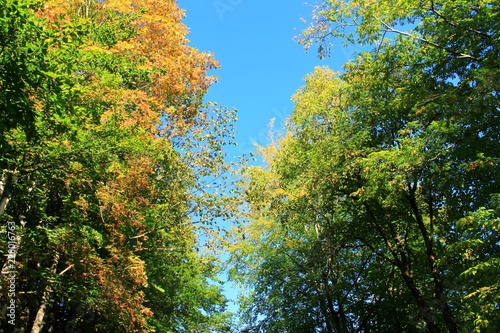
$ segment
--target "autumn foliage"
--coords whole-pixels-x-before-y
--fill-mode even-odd
[[[189,330],[193,326],[215,331],[224,327],[224,298],[206,282],[214,271],[203,269],[204,262],[195,251],[196,239],[188,214],[189,192],[195,181],[180,152],[191,149],[178,143],[192,131],[201,132],[210,118],[202,103],[202,96],[216,79],[206,72],[219,66],[212,55],[192,48],[186,39],[187,29],[182,23],[183,13],[174,1],[59,1],[1,0],[0,5],[1,35],[0,44],[0,104],[2,108],[0,149],[1,187],[2,254],[6,256],[7,240],[5,225],[10,221],[16,224],[17,246],[15,256],[16,274],[16,332],[74,331],[131,332]],[[198,298],[205,302],[188,302],[189,296],[180,292],[183,286],[199,284]],[[2,278],[1,300],[5,304],[10,301],[7,291],[8,282]],[[182,312],[166,304],[185,306]],[[2,330],[14,328],[2,320]],[[2,261],[2,272],[7,272],[7,261]]]

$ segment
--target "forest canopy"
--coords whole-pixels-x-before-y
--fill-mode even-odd
[[[476,0],[326,0],[314,5],[309,25],[296,40],[321,58],[335,57],[341,46],[356,45],[359,51],[338,73],[327,67],[315,67],[292,97],[294,108],[282,133],[271,133],[270,145],[256,148],[265,163],[248,165],[243,157],[239,170],[227,162],[225,147],[233,144],[236,111],[205,100],[207,91],[218,80],[211,72],[220,66],[212,53],[199,51],[189,44],[183,13],[175,0],[0,0],[0,294],[1,332],[129,332],[366,333],[370,332],[497,333],[500,329],[500,2]],[[230,313],[222,279],[227,270],[232,281],[242,287],[238,314]],[[233,222],[231,230],[220,230],[221,220]]]
[[[259,150],[267,165],[247,168],[249,180],[246,187],[247,219],[235,235],[232,277],[250,289],[241,298],[243,332],[497,332],[500,328],[500,176],[499,172],[500,154],[500,4],[495,1],[354,1],[330,0],[315,6],[310,25],[297,39],[308,49],[317,45],[319,57],[335,56],[340,44],[356,44],[363,50],[338,73],[326,67],[318,67],[304,79],[305,83],[293,97],[295,108],[280,139]]]
[[[208,226],[224,203],[213,195],[202,191],[203,182],[227,172],[222,147],[231,140],[234,111],[203,101],[203,96],[216,79],[207,72],[220,66],[211,53],[201,52],[188,45],[186,26],[182,22],[183,14],[174,0],[154,1],[148,0],[118,1],[0,0],[0,202],[2,273],[0,296],[3,306],[0,331],[33,332],[228,332],[229,316],[217,275],[220,269],[217,257],[198,250],[197,229]],[[15,310],[7,309],[13,303]]]

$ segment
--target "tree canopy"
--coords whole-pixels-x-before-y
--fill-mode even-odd
[[[268,166],[248,168],[249,181],[246,192],[248,222],[234,236],[241,241],[233,247],[234,277],[251,289],[242,299],[242,316],[246,332],[494,332],[499,329],[500,294],[499,287],[500,250],[499,221],[500,83],[499,4],[493,1],[323,1],[315,7],[311,24],[298,39],[307,48],[317,44],[320,58],[334,54],[337,42],[361,44],[368,51],[359,53],[340,73],[319,67],[305,78],[305,85],[292,97],[296,107],[281,138],[262,150]]]
[[[220,332],[229,330],[230,319],[217,277],[220,269],[216,257],[198,250],[197,225],[205,225],[216,216],[203,217],[198,202],[203,202],[205,210],[221,211],[219,198],[205,195],[200,190],[208,175],[216,177],[228,170],[222,149],[231,137],[235,111],[202,102],[205,91],[217,80],[207,72],[219,65],[212,55],[188,46],[187,29],[182,23],[183,13],[174,1],[76,1],[1,0],[0,6],[0,169],[2,277],[0,295],[3,304],[15,303],[15,326],[8,322],[4,307],[1,324],[1,331],[34,332]],[[11,273],[15,275],[15,293],[9,293]]]
[[[2,307],[1,332],[240,332],[313,333],[421,332],[442,333],[496,332],[500,331],[500,2],[473,0],[416,1],[328,0],[314,6],[310,24],[296,39],[308,50],[315,45],[319,57],[334,56],[341,44],[359,44],[361,51],[338,73],[327,67],[316,67],[293,96],[294,108],[283,133],[272,133],[269,146],[256,147],[265,164],[250,167],[243,163],[239,172],[226,162],[224,147],[233,143],[236,111],[205,100],[207,89],[218,80],[210,71],[220,66],[213,54],[190,47],[182,11],[175,0],[0,0],[0,296]],[[228,310],[221,280],[226,264],[220,250],[225,246],[230,255],[230,278],[243,287],[238,325]],[[220,230],[218,220],[239,219],[229,232]]]

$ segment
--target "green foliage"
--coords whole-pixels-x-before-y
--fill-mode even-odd
[[[239,241],[233,248],[234,277],[252,289],[242,303],[244,327],[253,332],[372,332],[492,332],[498,330],[498,276],[499,248],[498,219],[500,106],[498,80],[500,74],[497,3],[477,1],[404,1],[396,3],[385,1],[326,1],[315,8],[312,24],[299,39],[307,47],[319,43],[319,56],[327,56],[335,39],[374,47],[373,51],[361,53],[346,65],[343,75],[319,67],[305,79],[305,85],[294,95],[295,109],[289,120],[287,132],[281,141],[263,150],[268,168],[250,170],[246,194],[249,224],[240,228],[236,236]]]
[[[217,276],[221,265],[213,255],[199,252],[198,225],[208,228],[215,217],[221,216],[228,204],[221,193],[205,198],[200,193],[207,176],[223,177],[230,170],[224,161],[223,146],[231,142],[234,111],[201,104],[201,98],[213,80],[205,71],[218,65],[210,55],[187,46],[181,12],[174,0],[158,4],[143,0],[130,7],[120,1],[7,1],[0,2],[0,130],[0,185],[1,255],[7,260],[7,224],[16,226],[16,327],[1,320],[1,330],[44,332],[48,331],[117,332],[229,332],[230,318]],[[4,275],[1,281],[0,297],[3,305],[11,301]],[[6,272],[8,262],[4,259],[1,272]],[[199,225],[196,217],[204,215]]]

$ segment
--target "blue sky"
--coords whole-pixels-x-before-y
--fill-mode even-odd
[[[281,127],[293,108],[290,98],[303,83],[302,79],[318,65],[327,65],[335,70],[340,70],[349,57],[348,50],[339,48],[333,57],[325,60],[318,59],[313,48],[307,55],[302,46],[297,44],[293,39],[306,26],[299,18],[309,19],[312,7],[301,0],[273,1],[253,0],[178,0],[179,7],[186,10],[185,23],[190,30],[190,45],[200,50],[213,52],[222,67],[212,72],[219,77],[219,82],[210,88],[205,100],[216,102],[220,105],[238,109],[237,136],[238,148],[227,153],[236,156],[253,151],[253,141],[261,145],[265,145],[269,121],[275,117],[275,127]]]
[[[281,128],[293,109],[291,97],[303,84],[303,77],[314,70],[315,66],[328,66],[335,70],[341,70],[343,65],[351,56],[350,50],[340,48],[333,52],[331,58],[319,61],[313,48],[307,55],[302,46],[293,40],[306,26],[299,18],[309,19],[312,8],[301,0],[274,1],[252,0],[178,0],[179,7],[186,10],[186,17],[184,22],[190,30],[188,37],[190,45],[200,50],[213,52],[222,66],[211,74],[219,76],[219,81],[209,89],[205,99],[238,110],[238,122],[236,123],[238,147],[228,150],[228,159],[254,151],[253,144],[266,145],[270,119],[275,118],[275,128]],[[236,291],[228,283],[226,295],[234,300]],[[235,310],[234,306],[230,306],[230,310]]]

